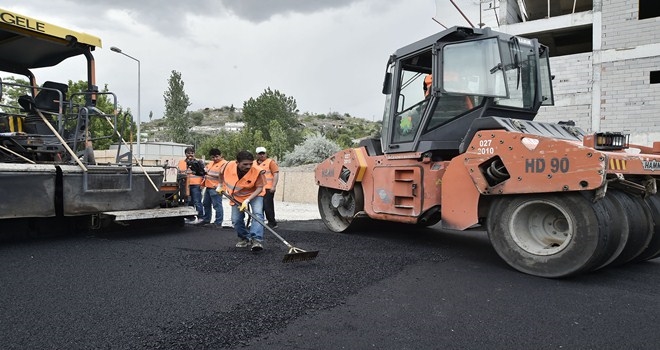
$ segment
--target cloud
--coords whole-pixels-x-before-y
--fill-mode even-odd
[[[276,1],[258,0],[223,0],[222,3],[225,8],[240,18],[257,23],[268,20],[277,15],[285,15],[293,13],[300,14],[309,14],[319,12],[330,9],[337,9],[349,6],[351,3],[361,2],[361,0],[280,0]]]
[[[142,121],[153,111],[155,118],[160,118],[165,110],[163,97],[172,69],[180,72],[192,104],[191,109],[228,106],[242,107],[244,101],[257,97],[268,87],[295,98],[301,112],[324,113],[331,111],[377,120],[382,116],[384,97],[380,92],[387,58],[397,49],[441,30],[440,26],[431,20],[435,13],[435,0],[277,0],[200,0],[196,1],[154,0],[77,1],[67,0],[24,0],[3,6],[9,10],[65,27],[100,36],[104,47],[95,51],[97,83],[102,88],[105,84],[117,94],[119,106],[137,111],[137,63],[108,49],[114,45],[139,60],[141,65],[140,94]],[[41,82],[46,80],[61,81],[85,79],[84,62],[75,59],[55,68],[38,72],[37,77]],[[466,23],[447,1],[441,21],[449,25]],[[454,0],[468,5],[476,0]],[[473,22],[477,22],[479,12],[472,12]]]
[[[275,1],[261,0],[196,0],[192,1],[134,0],[116,0],[110,4],[106,1],[93,1],[51,0],[49,7],[61,9],[68,13],[77,13],[102,14],[112,11],[125,13],[129,18],[154,30],[170,36],[185,36],[190,33],[186,25],[186,16],[201,16],[226,18],[232,16],[256,24],[269,20],[276,16],[286,16],[294,14],[311,14],[326,10],[343,8],[366,0],[279,0]],[[96,16],[81,16],[76,20],[79,24],[86,26],[97,21]]]

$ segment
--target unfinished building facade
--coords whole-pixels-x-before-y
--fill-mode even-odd
[[[552,122],[572,120],[580,127],[590,132],[601,131],[622,131],[631,133],[631,142],[647,144],[660,139],[660,1],[654,0],[482,0],[481,4],[484,24],[508,33],[535,38],[549,47],[554,78],[555,106],[541,108],[537,120]]]

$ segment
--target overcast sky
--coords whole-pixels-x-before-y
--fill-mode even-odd
[[[141,61],[141,120],[147,121],[150,110],[157,119],[164,114],[164,94],[172,69],[180,72],[192,104],[188,110],[233,105],[240,108],[245,100],[257,97],[268,87],[295,98],[300,112],[320,113],[337,112],[373,120],[381,120],[384,100],[381,92],[383,75],[388,56],[399,48],[444,29],[433,18],[448,26],[468,24],[447,0],[437,0],[439,5],[436,13],[436,0],[143,0],[87,1],[71,0],[23,0],[1,5],[5,9],[64,27],[101,37],[103,47],[95,51],[97,82],[101,89],[105,83],[118,95],[120,105],[137,113],[137,62],[109,50],[113,45]],[[52,80],[61,81],[86,79],[80,58],[75,58],[63,65],[66,72],[37,71],[38,81]],[[479,21],[479,0],[454,0],[476,26]]]

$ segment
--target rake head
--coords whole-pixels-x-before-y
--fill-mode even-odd
[[[294,247],[290,247],[289,251],[284,257],[282,261],[285,263],[290,262],[306,261],[315,259],[320,251],[306,251],[299,248]]]

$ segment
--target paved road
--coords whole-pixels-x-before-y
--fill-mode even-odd
[[[660,343],[660,260],[610,269],[567,280],[551,280],[528,276],[511,270],[496,256],[483,232],[443,233],[436,229],[416,231],[400,227],[376,227],[374,232],[348,235],[327,233],[319,220],[282,222],[278,231],[298,247],[321,250],[316,261],[281,264],[286,249],[273,239],[268,239],[266,250],[258,254],[234,248],[234,231],[192,227],[173,228],[159,232],[132,232],[99,236],[82,236],[0,243],[0,342],[2,349],[218,349],[222,348],[265,349],[657,349]]]

